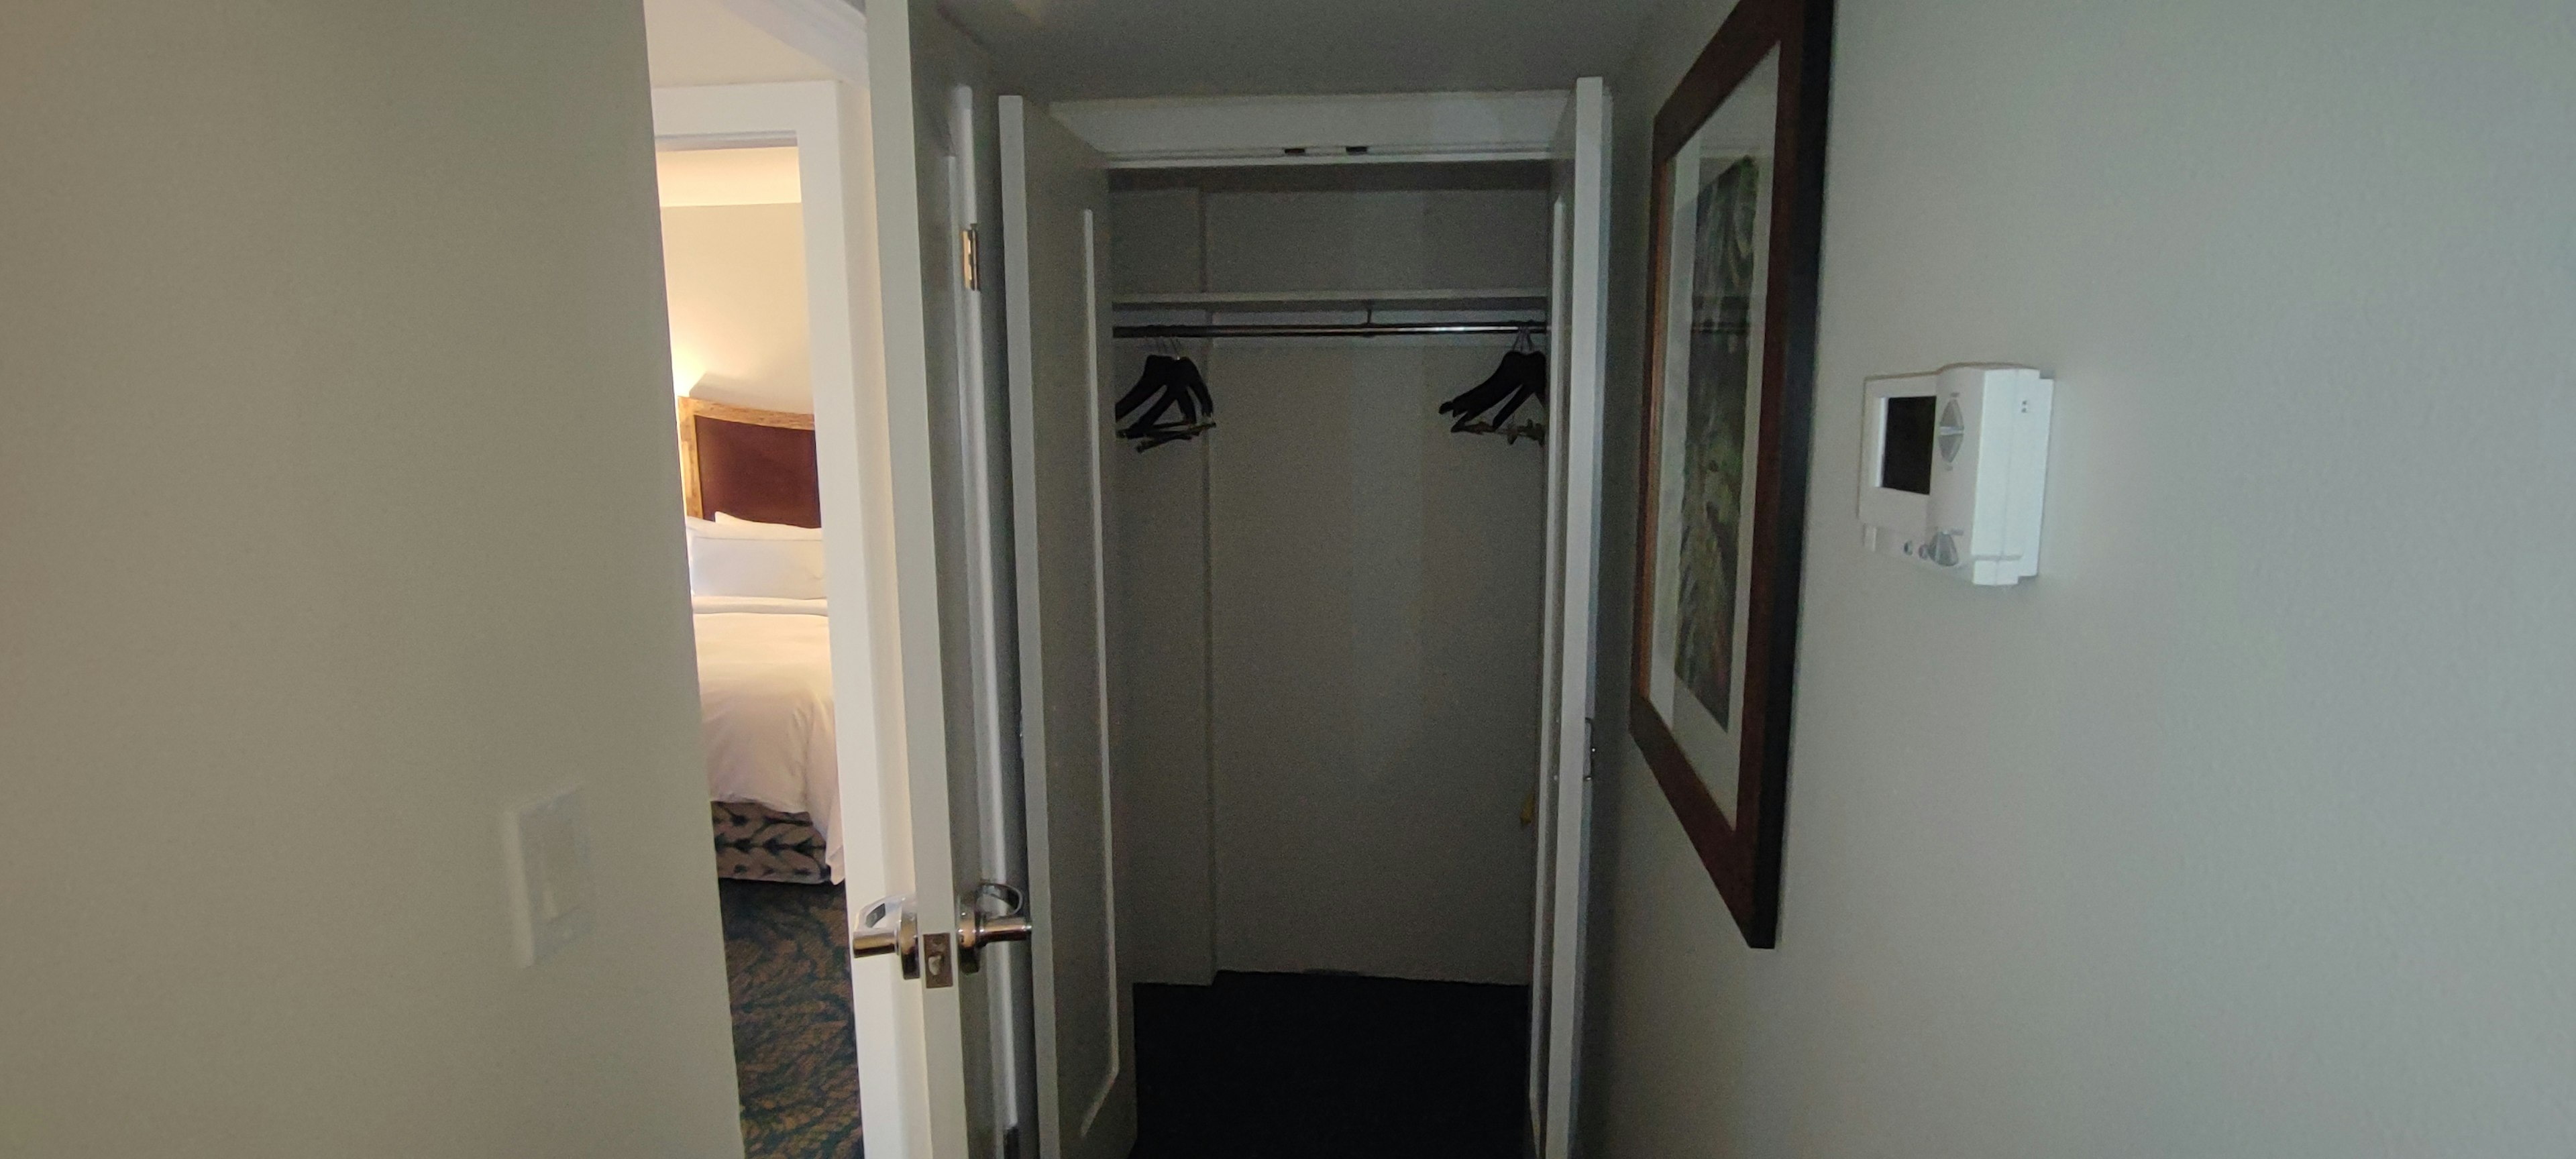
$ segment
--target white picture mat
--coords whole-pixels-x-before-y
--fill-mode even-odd
[[[1735,824],[1750,615],[1750,579],[1760,430],[1774,149],[1779,68],[1776,47],[1720,105],[1670,162],[1661,367],[1656,527],[1648,698],[1729,823]],[[1749,155],[1757,167],[1751,304],[1747,315],[1748,339],[1743,459],[1731,639],[1728,726],[1681,683],[1676,670],[1681,526],[1687,452],[1692,281],[1696,268],[1696,213],[1704,162],[1725,165]]]

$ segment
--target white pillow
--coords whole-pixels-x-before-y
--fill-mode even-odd
[[[728,528],[746,536],[755,535],[787,539],[820,539],[821,529],[747,520],[728,513],[718,512],[713,519],[714,524]]]
[[[686,521],[692,595],[800,599],[825,598],[823,545],[818,531],[798,528],[785,529],[805,534],[789,536],[766,530],[779,525],[715,522],[691,518]]]

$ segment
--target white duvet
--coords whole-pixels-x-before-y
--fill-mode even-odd
[[[712,800],[756,803],[774,810],[806,814],[825,841],[832,879],[841,880],[843,873],[833,695],[825,600],[698,596],[693,600],[703,718],[702,736]]]

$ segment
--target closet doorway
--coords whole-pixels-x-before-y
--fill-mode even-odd
[[[1388,1147],[1390,1123],[1425,1133],[1404,1146],[1447,1153],[1567,1153],[1578,1014],[1598,503],[1606,95],[1590,80],[1560,102],[1557,141],[1537,148],[1395,157],[1362,149],[1312,163],[1281,152],[1119,159],[1093,146],[1111,131],[1003,98],[1001,132],[1023,764],[1028,793],[1041,1154],[1158,1154],[1256,1151],[1300,1131],[1293,1153]]]
[[[1576,1051],[1601,425],[1607,96],[1597,80],[1554,91],[1035,102],[1004,95],[1019,84],[932,3],[870,5],[866,27],[882,402],[887,440],[871,477],[889,479],[897,566],[886,591],[903,613],[883,653],[903,760],[887,764],[883,900],[860,908],[853,969],[870,1147],[896,1155],[1116,1159],[1171,1143],[1154,1084],[1191,1068],[1146,1038],[1138,978],[1195,962],[1209,983],[1163,982],[1210,995],[1229,977],[1491,987],[1512,992],[1487,1054],[1510,1063],[1479,1100],[1497,1120],[1446,1140],[1513,1138],[1512,1153],[1566,1154]],[[1502,918],[1517,977],[1494,982],[1401,976],[1425,967],[1380,944],[1493,937],[1452,924],[1384,859],[1328,897],[1299,886],[1279,908],[1314,942],[1387,957],[1227,972],[1252,901],[1230,900],[1220,834],[1228,785],[1226,722],[1275,698],[1256,681],[1228,681],[1224,609],[1260,606],[1229,594],[1229,455],[1267,405],[1284,424],[1334,422],[1342,458],[1424,474],[1415,503],[1452,493],[1431,468],[1471,449],[1497,457],[1488,482],[1528,504],[1483,535],[1537,551],[1493,564],[1495,591],[1524,593],[1511,621],[1443,652],[1407,654],[1368,637],[1425,614],[1384,602],[1400,554],[1418,576],[1486,574],[1449,556],[1486,543],[1449,528],[1440,550],[1364,503],[1347,472],[1332,487],[1340,514],[1301,521],[1376,536],[1385,550],[1342,547],[1344,678],[1388,681],[1434,699],[1445,681],[1510,683],[1457,665],[1518,669],[1515,719],[1426,698],[1404,713],[1345,691],[1330,728],[1369,730],[1381,780],[1440,747],[1459,718],[1517,739],[1489,771],[1514,789],[1291,852],[1300,873],[1335,873],[1336,848],[1388,859],[1418,840],[1505,835],[1471,906]],[[1246,185],[1242,201],[1373,199],[1381,215],[1314,214],[1364,231],[1286,255],[1337,282],[1121,286],[1122,270],[1154,224],[1126,226],[1113,198],[1166,190],[1180,171],[1303,168],[1343,175],[1310,188]],[[1413,363],[1411,404],[1393,389],[1332,395],[1291,367],[1230,378],[1229,341],[1279,341],[1290,358],[1356,333],[1115,334],[1122,325],[1375,326],[1443,322],[1475,330],[1369,332]],[[1525,326],[1547,366],[1543,440],[1455,432],[1439,407],[1496,371]],[[1135,571],[1130,529],[1188,530],[1197,503],[1197,564]],[[1190,378],[1159,379],[1119,418],[1153,341],[1213,343]],[[1153,625],[1201,625],[1199,646],[1138,647],[1130,608],[1157,582],[1181,593],[1149,614]],[[1446,203],[1518,197],[1525,208],[1511,237],[1484,238]],[[1399,267],[1319,260],[1381,239],[1417,253],[1406,284],[1356,284]],[[1384,351],[1361,347],[1321,374],[1402,383]],[[1512,261],[1513,281],[1476,286],[1455,270],[1460,260]],[[1359,789],[1357,763],[1309,736],[1279,747],[1326,754]],[[1123,475],[1149,469],[1180,477],[1144,499]],[[1308,1123],[1358,1123],[1366,1108],[1311,1106]],[[1242,384],[1268,381],[1305,408],[1251,400]],[[1237,1130],[1283,1121],[1277,1106],[1225,1116]],[[1169,693],[1135,697],[1138,673],[1162,669]],[[1248,234],[1257,243],[1293,225],[1295,207]],[[976,464],[994,432],[1008,443],[989,474]],[[998,751],[983,744],[986,708],[1005,725]],[[1438,1121],[1449,1102],[1399,1112]],[[1433,721],[1441,736],[1393,743]],[[1381,970],[1357,979],[1305,970]],[[1386,206],[1416,198],[1410,222]]]
[[[1525,810],[1538,742],[1548,462],[1546,399],[1506,397],[1454,419],[1440,409],[1488,380],[1545,394],[1550,208],[1543,162],[1174,169],[1119,174],[1112,187],[1113,382],[1123,405],[1164,366],[1194,375],[1215,411],[1179,428],[1143,397],[1121,418],[1103,481],[1110,513],[1111,661],[1122,799],[1139,831],[1122,886],[1154,920],[1134,933],[1137,980],[1204,984],[1212,973],[1332,973],[1425,981],[1519,985],[1528,982],[1535,808]],[[1195,814],[1206,816],[1203,841],[1185,840]]]

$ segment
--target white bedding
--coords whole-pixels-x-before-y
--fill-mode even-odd
[[[702,735],[712,800],[752,802],[774,810],[807,814],[824,840],[833,881],[843,879],[843,854],[838,832],[839,789],[825,600],[699,596],[693,599],[703,715]]]

